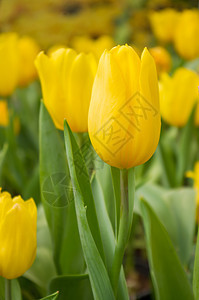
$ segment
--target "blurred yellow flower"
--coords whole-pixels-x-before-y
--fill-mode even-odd
[[[18,41],[19,53],[20,64],[19,73],[19,80],[18,82],[19,86],[26,86],[37,78],[37,72],[34,63],[34,61],[36,57],[40,50],[39,46],[35,40],[27,36],[23,36],[25,37],[21,37]]]
[[[169,8],[168,9],[164,9],[160,11],[152,11],[149,17],[150,19],[151,26],[155,36],[161,42],[167,43],[172,41],[174,37],[175,27],[178,21],[180,14],[179,12],[173,9]]]
[[[196,220],[198,224],[199,222],[199,162],[198,160],[195,164],[194,169],[194,171],[187,171],[186,173],[186,177],[191,178],[194,180],[194,187],[196,190]]]
[[[35,258],[36,252],[36,243],[37,245],[36,236],[37,209],[33,199],[25,201],[19,196],[13,198],[13,200],[8,192],[2,192],[0,187],[0,239],[1,243],[0,252],[0,276],[9,279],[13,279],[18,277],[24,274],[31,266]]]
[[[198,89],[199,83],[199,75],[193,71],[183,68],[179,68],[171,78],[167,73],[162,73],[160,80],[160,108],[161,114],[164,120],[171,125],[180,127],[186,125],[192,110],[195,103],[199,101]],[[199,107],[197,107],[195,119],[195,124],[199,126]]]
[[[4,34],[0,34],[0,68],[1,72],[0,77],[0,96],[7,96],[11,95],[16,87],[18,82],[19,67],[19,63],[18,44],[17,35],[13,33],[2,33]]]
[[[114,45],[114,41],[112,37],[104,35],[105,36],[101,36],[97,39],[93,39],[87,36],[75,36],[71,42],[72,49],[73,48],[78,52],[83,52],[88,53],[92,52],[96,57],[98,60],[105,49],[110,50]]]
[[[0,100],[0,126],[6,127],[7,125],[8,127],[9,121],[9,116],[7,102],[6,100]]]
[[[182,57],[189,60],[190,59],[194,59],[198,57],[199,57],[199,38],[198,40],[199,32],[199,11],[197,10],[185,10],[181,15],[177,24],[175,31],[174,44],[177,51]]]
[[[106,162],[112,166],[119,168],[129,168],[145,163],[153,154],[158,144],[161,124],[159,108],[159,100],[157,74],[154,60],[147,49],[145,48],[140,59],[136,52],[131,47],[127,46],[118,46],[113,48],[109,51],[105,51],[102,55],[100,59],[96,76],[94,82],[89,112],[88,125],[90,138],[94,148],[100,157]]]
[[[150,48],[150,52],[154,59],[156,64],[158,74],[162,73],[163,72],[168,72],[170,70],[171,66],[171,57],[169,53],[165,48],[159,46],[157,47]]]
[[[49,57],[42,52],[38,55],[35,62],[41,82],[44,102],[57,128],[63,130],[64,119],[68,120],[69,125],[74,132],[86,132],[88,128],[88,112],[90,101],[92,87],[97,68],[97,64],[94,55],[82,53],[78,54],[73,50],[68,48],[66,49],[60,49],[54,52]]]

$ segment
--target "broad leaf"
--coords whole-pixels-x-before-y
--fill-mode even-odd
[[[146,234],[147,250],[150,267],[150,270],[155,292],[156,296],[156,300],[174,300],[178,299],[183,300],[194,300],[192,289],[187,276],[182,266],[174,248],[172,244],[168,234],[164,227],[150,206],[145,200],[141,200],[141,207],[145,230]]]
[[[102,300],[114,300],[114,296],[110,281],[104,264],[102,258],[102,252],[101,252],[103,248],[101,240],[100,235],[93,198],[88,175],[82,156],[78,151],[78,147],[73,135],[68,125],[65,120],[64,130],[66,149],[67,156],[69,164],[70,173],[74,191],[75,206],[77,215],[78,225],[82,247],[84,254],[84,256],[87,266],[92,289],[94,297],[94,299]],[[78,166],[74,155],[78,153]],[[80,174],[80,170],[82,170],[83,174]],[[81,166],[81,169],[78,167]],[[96,236],[95,234],[99,234]]]
[[[58,131],[55,127],[43,103],[41,103],[40,120],[40,176],[41,196],[52,238],[54,257],[58,274],[67,273],[76,273],[84,271],[84,263],[77,225],[75,209],[73,195],[63,141]]]

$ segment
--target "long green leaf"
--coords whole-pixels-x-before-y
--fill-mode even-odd
[[[190,261],[191,256],[193,247],[193,243],[195,228],[195,214],[196,210],[195,193],[194,189],[190,188],[184,188],[172,189],[168,190],[153,184],[147,184],[137,189],[136,194],[135,208],[136,212],[140,212],[139,208],[140,198],[144,198],[154,211],[159,218],[166,229],[173,244],[182,263],[186,267]]]
[[[150,266],[150,270],[153,283],[157,300],[178,300],[176,299],[185,300],[192,300],[194,299],[192,290],[186,274],[181,264],[173,246],[167,232],[164,227],[147,202],[141,199],[141,207],[145,230],[146,233],[147,249]]]
[[[77,216],[79,232],[85,259],[87,266],[92,289],[95,300],[114,300],[114,295],[107,272],[101,256],[100,252],[103,248],[100,236],[96,214],[89,180],[83,160],[81,155],[78,151],[78,146],[68,125],[65,120],[64,130],[66,149],[69,165],[70,173],[72,181],[74,191],[75,205]],[[74,154],[78,153],[79,157],[78,163],[80,163],[82,172],[84,172],[83,175],[79,172],[80,170],[76,162]],[[98,236],[95,235],[97,231]]]
[[[194,292],[195,300],[199,300],[199,231],[198,229],[197,240],[195,252],[194,269],[193,276],[193,290]]]
[[[53,242],[54,257],[58,273],[58,274],[67,273],[72,274],[84,271],[84,267],[85,265],[83,257],[77,224],[74,201],[70,179],[67,161],[64,148],[64,143],[58,131],[55,127],[43,103],[41,103],[40,118],[40,181],[42,201],[45,211]]]
[[[196,108],[196,105],[195,105],[192,111],[188,121],[185,127],[183,128],[182,129],[180,138],[179,149],[177,159],[177,183],[180,187],[182,185],[183,177],[184,179],[184,174],[187,168],[188,164],[188,163],[190,160],[190,155],[191,151],[190,142],[192,139],[193,134],[194,130],[194,120]]]
[[[104,197],[105,197],[104,192],[101,186],[101,184],[97,176],[95,176],[92,182],[92,189],[95,201],[98,220],[99,221],[100,231],[102,236],[102,240],[105,252],[105,254],[107,265],[108,273],[110,274],[112,266],[115,249],[115,242],[116,242],[112,226],[107,210]],[[129,299],[127,287],[123,269],[122,267],[120,274],[119,282],[118,287],[117,299],[120,300]]]

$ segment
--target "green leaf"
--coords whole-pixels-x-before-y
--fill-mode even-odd
[[[59,300],[71,299],[92,300],[93,300],[93,296],[90,284],[89,278],[87,274],[81,274],[83,275],[65,276],[59,276],[52,279],[49,285],[49,292],[54,292],[52,291],[58,290],[59,292]]]
[[[147,250],[150,267],[151,275],[157,300],[174,300],[178,299],[183,300],[194,300],[192,290],[186,274],[181,264],[173,246],[170,239],[168,234],[164,227],[150,206],[145,200],[141,200],[141,207],[145,230],[146,234]]]
[[[87,218],[90,230],[95,241],[97,247],[103,260],[104,260],[104,252],[98,223],[96,211],[95,204],[92,193],[89,176],[83,159],[82,154],[70,129],[65,122],[65,132],[64,130],[67,156],[68,160],[71,178],[72,179],[73,189],[75,188],[74,183],[74,179],[71,173],[73,171],[75,175],[74,175],[77,180],[82,196],[84,200],[84,205],[87,206]],[[71,146],[71,149],[68,148]],[[68,152],[71,151],[71,153]]]
[[[54,300],[58,299],[59,293],[59,291],[58,291],[53,294],[46,297],[39,299],[42,300]]]
[[[41,103],[40,118],[40,176],[41,196],[52,238],[54,258],[58,274],[66,273],[73,274],[81,272],[84,272],[85,263],[84,262],[77,224],[73,194],[71,185],[66,156],[64,148],[64,143],[59,131],[55,127],[51,118],[43,103]]]
[[[167,231],[181,261],[183,265],[187,266],[189,262],[192,252],[193,242],[195,227],[195,214],[196,210],[195,195],[195,190],[190,188],[173,189],[169,190],[163,188],[155,185],[150,184],[146,184],[140,188],[136,191],[135,212],[140,213],[139,203],[140,204],[139,198],[144,198],[154,211],[156,215],[158,215],[162,223],[165,227]]]
[[[116,222],[115,217],[115,209],[113,209],[115,206],[115,199],[114,192],[113,181],[111,171],[111,166],[104,162],[98,157],[98,161],[102,162],[97,164],[95,164],[95,169],[96,175],[99,181],[103,191],[104,197],[106,203],[106,207],[108,212],[109,217],[111,221],[112,227],[114,228],[114,232],[116,233],[115,226]]]
[[[198,229],[197,240],[195,252],[194,269],[193,274],[193,290],[194,292],[195,300],[199,300],[199,231]]]
[[[194,121],[196,109],[196,105],[195,105],[192,111],[188,121],[185,127],[183,128],[182,129],[180,138],[179,147],[177,158],[177,183],[179,187],[180,185],[181,187],[184,176],[184,174],[187,169],[188,163],[190,159],[190,155],[191,151],[190,142],[192,140],[194,129]]]
[[[17,279],[13,279],[11,282],[11,288],[12,300],[22,300],[21,291],[20,286]],[[0,277],[0,298],[1,300],[5,300],[5,279],[2,277]]]
[[[96,210],[102,238],[103,246],[105,251],[106,262],[109,275],[110,274],[112,266],[115,249],[115,238],[112,226],[107,210],[104,195],[104,190],[103,190],[100,182],[97,176],[95,176],[92,182],[92,189],[95,201],[96,206]],[[120,300],[129,299],[123,268],[122,269],[120,275],[118,289],[118,295],[117,299]]]
[[[82,247],[84,254],[84,256],[87,266],[92,289],[95,300],[114,300],[114,296],[113,292],[108,275],[101,256],[103,247],[102,244],[97,220],[96,213],[91,190],[88,174],[85,167],[81,153],[78,150],[78,146],[68,125],[65,120],[64,130],[66,149],[69,165],[70,173],[72,181],[74,192],[75,206],[77,215],[78,225]],[[74,155],[78,153],[79,160],[77,165],[77,162]],[[81,167],[79,170],[79,165]],[[80,172],[81,169],[83,173]],[[95,235],[97,232],[97,236]]]
[[[158,144],[157,152],[162,168],[162,175],[165,183],[167,187],[175,187],[176,185],[175,170],[175,166],[173,158],[173,154],[170,147],[168,146],[167,141],[160,139],[159,146]]]

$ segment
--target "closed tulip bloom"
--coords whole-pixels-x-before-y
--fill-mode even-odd
[[[131,46],[118,46],[104,52],[100,59],[96,76],[94,82],[89,112],[88,127],[91,141],[96,151],[103,160],[112,166],[127,169],[144,163],[152,156],[157,146],[159,139],[161,123],[159,109],[159,102],[158,85],[156,67],[153,59],[148,50],[145,48],[140,59]]]
[[[182,57],[188,60],[193,59],[199,57],[199,39],[197,38],[199,35],[199,11],[197,10],[185,10],[181,15],[178,23],[175,30],[174,44],[177,51]]]
[[[13,33],[3,33],[5,34],[0,34],[0,71],[1,69],[0,78],[0,96],[7,96],[11,95],[16,87],[18,82],[19,66],[18,43],[17,39],[17,35]]]
[[[13,279],[18,277],[24,274],[31,266],[35,258],[36,252],[36,231],[37,211],[36,206],[32,198],[26,201],[25,201],[19,196],[15,197],[12,199],[10,194],[6,192],[2,193],[0,188],[0,256],[0,276],[9,279]]]
[[[179,18],[180,14],[179,12],[173,9],[167,8],[169,9],[164,9],[160,11],[155,11],[151,12],[150,17],[150,21],[152,29],[154,33],[154,34],[159,41],[165,43],[172,42],[174,37],[174,30]]]
[[[6,100],[0,100],[0,126],[6,127],[6,125],[7,127],[9,123],[9,119],[8,106]]]
[[[92,54],[86,54],[82,53],[78,54],[73,50],[68,48],[69,49],[60,49],[52,53],[48,56],[41,52],[36,59],[36,66],[40,77],[44,102],[57,128],[63,130],[64,120],[65,118],[69,124],[73,132],[86,132],[88,129],[88,111],[90,102],[92,86],[96,71],[97,65],[95,58]]]
[[[163,72],[168,72],[170,70],[171,66],[171,57],[169,53],[165,48],[159,46],[157,47],[150,48],[150,52],[154,59],[156,64],[158,74],[162,73]]]
[[[179,68],[171,78],[167,73],[162,73],[160,81],[160,108],[162,117],[168,124],[179,127],[185,126],[188,120],[195,103],[199,101],[198,89],[199,83],[199,78],[198,74],[191,70],[184,68]],[[199,126],[199,107],[197,106],[195,118],[195,124]]]
[[[19,52],[20,63],[19,74],[19,86],[23,87],[29,84],[34,81],[37,77],[37,72],[34,63],[34,61],[36,57],[40,50],[38,45],[34,39],[25,36],[25,37],[20,38],[18,42]]]

